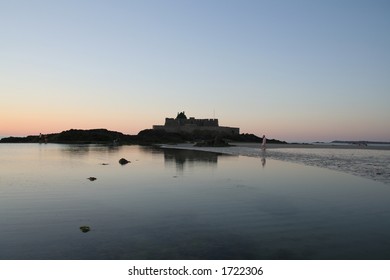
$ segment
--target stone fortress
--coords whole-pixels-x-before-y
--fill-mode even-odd
[[[176,118],[165,118],[165,125],[153,125],[153,130],[163,130],[167,132],[171,132],[178,133],[182,132],[189,133],[193,133],[197,131],[204,131],[224,134],[231,135],[239,135],[239,128],[231,127],[227,127],[219,126],[218,119],[196,119],[193,117],[187,118],[184,112],[178,113]]]

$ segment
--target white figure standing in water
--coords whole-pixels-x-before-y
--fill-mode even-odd
[[[262,150],[265,150],[266,148],[266,137],[267,136],[263,135],[261,147]]]

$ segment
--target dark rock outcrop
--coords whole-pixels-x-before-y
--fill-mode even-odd
[[[115,145],[120,144],[131,144],[137,142],[136,136],[128,135],[124,134],[120,132],[112,131],[105,129],[92,129],[88,130],[74,129],[70,129],[59,133],[49,134],[37,136],[17,137],[12,137],[4,138],[0,139],[0,143],[54,143],[89,144],[111,144]]]
[[[120,164],[123,165],[124,165],[130,162],[131,161],[126,160],[125,158],[121,158],[119,161]]]
[[[122,141],[126,142],[130,139],[129,135],[126,135],[122,133],[114,131],[110,131],[106,129],[93,129],[89,130],[71,129],[49,137],[48,142],[65,143],[70,143],[68,142],[77,143],[118,143]]]
[[[191,138],[188,134],[182,133],[183,134],[178,133],[175,133],[167,132],[163,130],[146,129],[141,131],[140,131],[137,136],[139,142],[142,143],[148,144],[149,143],[179,143],[192,140],[191,139]]]

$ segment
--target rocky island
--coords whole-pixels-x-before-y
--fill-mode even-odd
[[[164,144],[171,144],[189,142],[197,143],[202,146],[219,146],[228,145],[227,142],[261,142],[263,139],[255,135],[246,133],[240,134],[239,128],[225,127],[218,126],[218,119],[203,119],[187,118],[184,112],[179,112],[176,118],[166,118],[166,122],[164,126],[153,126],[153,129],[146,129],[141,131],[136,135],[130,135],[115,131],[111,131],[104,128],[83,130],[84,129],[72,129],[64,131],[58,133],[34,135],[23,137],[8,137],[0,139],[0,143],[54,143],[77,144],[112,144],[116,145],[123,144],[137,144],[141,145]],[[286,142],[273,139],[267,139],[267,143],[275,143],[286,144]]]
[[[105,129],[91,129],[87,130],[77,129],[70,129],[59,133],[55,133],[44,135],[32,135],[24,137],[8,137],[0,139],[0,143],[52,143],[75,144],[137,144],[141,145],[164,144],[168,143],[171,144],[188,142],[203,143],[211,145],[217,142],[219,146],[222,142],[261,142],[262,138],[255,135],[246,133],[237,135],[221,135],[217,133],[207,132],[196,133],[176,132],[168,132],[160,130],[146,129],[141,131],[136,135],[132,135],[124,134],[120,132],[112,131]],[[267,143],[276,143],[285,144],[286,142],[273,139],[267,139]]]

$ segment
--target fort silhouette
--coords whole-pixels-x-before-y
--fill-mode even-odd
[[[176,118],[165,118],[165,125],[153,125],[153,130],[163,130],[167,132],[173,132],[177,133],[181,132],[192,133],[196,131],[202,131],[217,132],[222,134],[235,135],[239,135],[239,128],[234,127],[230,127],[220,126],[219,125],[218,119],[197,119],[193,117],[187,118],[184,112],[178,113]]]

